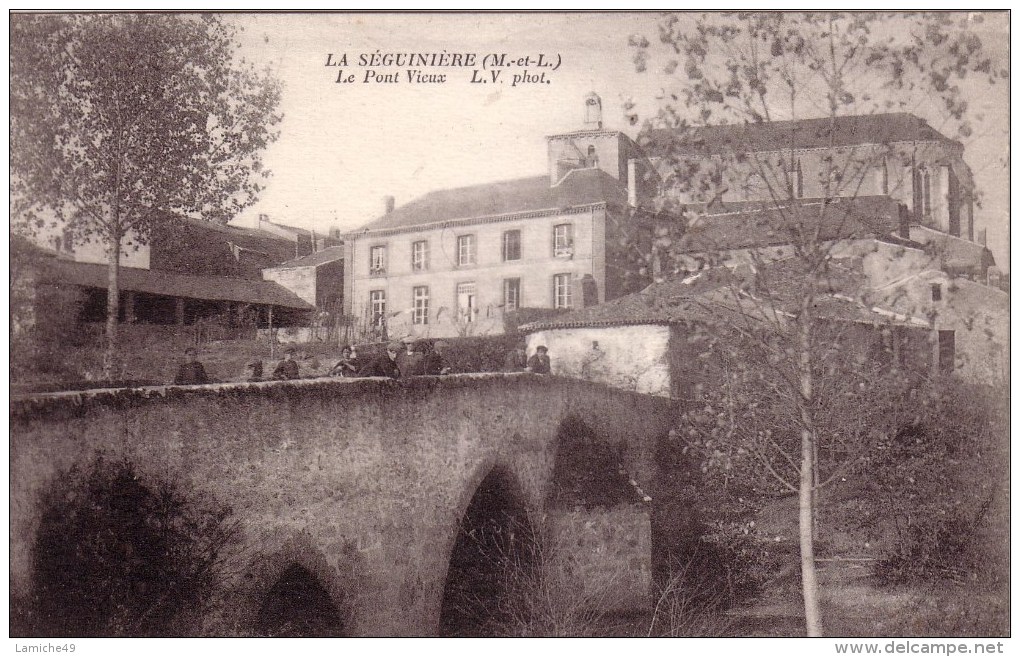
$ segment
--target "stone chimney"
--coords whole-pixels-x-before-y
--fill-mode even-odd
[[[384,204],[384,214],[388,214],[392,213],[395,207],[395,197],[390,195],[383,196]]]

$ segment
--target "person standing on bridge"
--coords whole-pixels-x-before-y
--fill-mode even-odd
[[[211,382],[201,362],[197,360],[196,350],[192,347],[188,347],[185,351],[185,362],[180,365],[174,380],[174,385],[189,385],[206,384]]]
[[[278,364],[273,373],[273,379],[278,380],[290,380],[299,378],[299,368],[297,362],[293,360],[293,348],[288,348],[284,353],[284,359]]]
[[[400,352],[396,361],[399,372],[401,378],[405,378],[420,375],[424,373],[423,366],[423,355],[416,350],[416,341],[413,336],[409,336],[402,339],[405,349]]]
[[[536,348],[536,353],[529,358],[528,362],[527,371],[539,374],[550,374],[551,370],[550,359],[548,355],[548,350],[546,346],[541,345]]]
[[[335,377],[352,377],[357,375],[358,369],[358,365],[352,348],[348,345],[344,345],[341,351],[341,358],[331,369],[328,374]]]
[[[444,375],[451,372],[451,368],[445,365],[443,354],[446,348],[446,342],[438,339],[433,345],[429,353],[424,357],[423,364],[423,373],[426,375]]]
[[[395,342],[391,342],[387,347],[386,353],[381,355],[370,362],[358,372],[358,377],[379,377],[400,378],[400,371],[397,365],[397,358],[401,348],[400,343]]]
[[[504,364],[504,372],[521,372],[525,371],[528,365],[528,359],[526,351],[526,347],[523,342],[519,342],[506,356]]]

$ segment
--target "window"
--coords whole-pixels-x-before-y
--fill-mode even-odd
[[[800,160],[798,159],[794,165],[787,171],[787,177],[788,193],[791,198],[803,198],[804,194],[803,185],[803,174]]]
[[[372,290],[370,294],[371,322],[373,326],[379,327],[384,326],[386,310],[386,295],[384,290]]]
[[[922,211],[924,216],[929,216],[931,213],[931,180],[930,173],[926,170],[921,172],[922,194]]]
[[[503,233],[502,248],[502,259],[505,261],[513,261],[521,259],[521,234],[520,230],[510,230]]]
[[[875,188],[877,192],[883,195],[889,195],[889,174],[887,161],[884,157],[875,169]]]
[[[386,270],[386,246],[373,246],[370,250],[370,275],[376,275],[385,274]]]
[[[416,241],[412,243],[412,271],[423,271],[428,269],[428,242],[424,240],[420,241]]]
[[[456,291],[458,312],[458,321],[467,322],[471,322],[475,321],[477,312],[476,299],[476,284],[473,282],[458,283]]]
[[[937,302],[942,299],[942,295],[941,284],[937,283],[933,283],[931,286],[931,298],[933,302]]]
[[[571,257],[573,254],[573,228],[572,224],[560,224],[554,226],[553,247],[554,257]]]
[[[413,288],[413,312],[412,323],[418,325],[427,325],[429,314],[429,290],[427,286],[417,286]]]
[[[589,145],[587,151],[587,156],[585,160],[586,167],[598,167],[598,157],[596,151],[595,145]]]
[[[520,308],[520,278],[504,279],[503,288],[503,303],[505,311],[512,311]]]
[[[558,274],[553,277],[553,304],[554,308],[571,308],[571,274]]]
[[[458,249],[457,262],[458,266],[475,265],[476,261],[475,235],[462,235],[457,238]]]

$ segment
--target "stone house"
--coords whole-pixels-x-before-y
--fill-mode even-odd
[[[931,330],[944,342],[952,339],[953,370],[964,380],[993,385],[1008,385],[1010,345],[1009,332],[1009,294],[1000,289],[948,273],[940,269],[923,269],[889,281],[870,290],[868,296],[877,303],[896,312],[909,313],[927,319]],[[943,343],[944,354],[948,356],[949,348]]]
[[[677,399],[693,399],[699,382],[698,336],[748,322],[779,321],[787,311],[784,305],[786,291],[774,289],[769,303],[733,287],[733,281],[750,272],[724,273],[718,270],[709,270],[687,278],[656,283],[637,293],[599,305],[519,327],[526,334],[529,354],[542,344],[549,349],[553,374],[596,381],[627,390]],[[839,339],[841,359],[883,359],[905,369],[926,372],[938,367],[927,319],[869,305],[851,295],[863,279],[860,264],[848,261],[834,266],[839,272],[817,296],[814,309],[821,328]],[[774,263],[776,282],[783,279],[783,263]],[[943,349],[952,348],[951,331],[942,336],[946,343]]]

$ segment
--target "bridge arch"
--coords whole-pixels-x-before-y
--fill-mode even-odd
[[[439,633],[448,636],[490,636],[499,625],[509,622],[516,587],[521,586],[535,565],[540,517],[540,496],[534,491],[528,492],[522,485],[522,479],[511,464],[498,461],[487,461],[475,470],[459,504],[455,530],[449,542],[438,625]]]
[[[264,537],[258,541],[265,546],[280,545],[250,561],[246,572],[247,585],[238,612],[237,624],[242,631],[264,636],[348,636],[355,632],[359,565],[355,550],[351,549],[330,558],[316,547],[313,537],[304,531]]]

